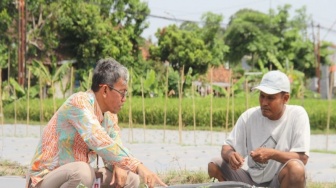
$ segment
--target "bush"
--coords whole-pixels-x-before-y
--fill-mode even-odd
[[[165,98],[147,98],[144,100],[145,106],[145,121],[147,125],[163,125],[164,121],[164,112],[166,106],[166,125],[178,126],[179,102],[179,98],[169,98],[166,104]],[[183,126],[194,126],[194,109],[195,111],[195,119],[197,127],[210,127],[210,119],[211,105],[209,97],[203,98],[199,97],[194,99],[190,98],[184,98],[182,102],[182,122]],[[320,99],[305,99],[301,100],[297,99],[291,99],[289,103],[303,106],[306,109],[310,119],[311,129],[316,130],[326,130],[328,110],[330,106],[330,112],[335,112],[336,101],[332,100],[329,107],[329,101]],[[241,113],[246,110],[246,100],[244,97],[234,98],[234,107],[231,100],[230,103],[228,117],[226,117],[227,102],[226,98],[213,98],[212,111],[212,123],[213,127],[225,127],[228,120],[228,127],[232,127],[232,119],[235,122]],[[135,124],[143,124],[143,113],[142,98],[132,98],[132,104],[127,100],[119,114],[119,122],[124,123],[129,123],[129,112],[130,104],[132,107],[132,122]],[[35,121],[40,121],[40,102],[37,98],[30,101],[30,120]],[[52,99],[43,100],[43,122],[47,122],[53,115],[53,103]],[[17,120],[25,121],[27,117],[27,103],[24,99],[16,102],[17,108]],[[14,102],[6,105],[4,108],[5,119],[14,119]],[[258,95],[251,95],[248,102],[248,107],[257,106],[258,104]],[[336,129],[336,113],[330,113],[330,129]],[[57,99],[56,104],[57,108],[61,106],[65,99]]]

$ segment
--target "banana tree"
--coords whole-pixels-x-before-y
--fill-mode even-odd
[[[26,93],[24,89],[15,79],[11,78],[9,80],[11,90],[12,90],[13,95],[11,95],[12,100],[13,98],[14,104],[14,124],[16,124],[17,116],[17,102],[23,98],[25,98]],[[16,129],[15,132],[16,134]]]
[[[51,65],[51,72],[42,62],[35,60],[32,62],[32,66],[31,68],[34,75],[39,79],[40,89],[40,99],[42,103],[43,95],[43,90],[46,86],[50,86],[51,92],[53,99],[54,112],[56,112],[56,105],[55,86],[54,88],[55,83],[61,81],[63,76],[68,72],[69,72],[70,67],[70,63],[65,63],[58,67],[58,66],[54,61]]]
[[[81,73],[82,77],[82,82],[81,80],[79,90],[81,91],[85,91],[91,88],[92,79],[93,75],[93,70],[92,68],[88,70]]]

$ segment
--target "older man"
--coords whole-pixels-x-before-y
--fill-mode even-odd
[[[91,90],[76,93],[69,97],[65,103],[61,106],[48,123],[44,130],[31,163],[27,177],[27,186],[34,188],[58,188],[62,187],[67,188],[84,187],[91,188],[96,179],[94,170],[89,164],[99,155],[103,160],[106,166],[98,170],[103,174],[102,181],[103,187],[138,187],[140,183],[139,176],[143,178],[143,182],[152,187],[157,184],[166,186],[161,180],[130,153],[123,145],[120,138],[117,115],[126,100],[129,73],[126,68],[113,59],[109,58],[98,61],[93,74]]]

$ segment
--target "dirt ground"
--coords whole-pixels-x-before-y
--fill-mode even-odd
[[[130,149],[135,157],[142,161],[145,165],[155,172],[162,172],[170,170],[206,170],[208,161],[213,157],[220,155],[221,145],[227,134],[223,132],[195,131],[183,131],[180,135],[178,131],[170,130],[165,130],[133,129],[123,128],[121,133],[124,141],[124,145]],[[16,125],[3,125],[0,130],[1,137],[0,144],[0,158],[18,162],[23,165],[29,165],[31,159],[33,155],[43,127],[38,126]],[[308,178],[315,182],[336,182],[336,154],[331,154],[311,152],[307,166]],[[311,135],[311,150],[323,150],[336,151],[336,135],[330,135],[327,137],[323,135]]]

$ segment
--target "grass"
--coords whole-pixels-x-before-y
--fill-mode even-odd
[[[320,150],[314,149],[309,151],[319,153],[332,154],[336,154],[336,151],[324,150]]]
[[[27,168],[26,166],[23,166],[16,162],[14,162],[7,160],[0,160],[0,176],[20,176],[25,177],[26,172]]]
[[[190,184],[207,183],[212,182],[212,179],[210,179],[207,173],[207,172],[199,170],[197,171],[179,170],[168,170],[170,171],[158,173],[158,176],[168,185]],[[12,162],[8,160],[0,160],[0,176],[18,176],[25,177],[25,175],[27,168],[26,166],[23,166],[15,162]],[[336,182],[313,182],[309,180],[307,182],[307,187],[312,188],[335,188],[336,186]],[[141,185],[141,187],[146,187],[143,185]]]

